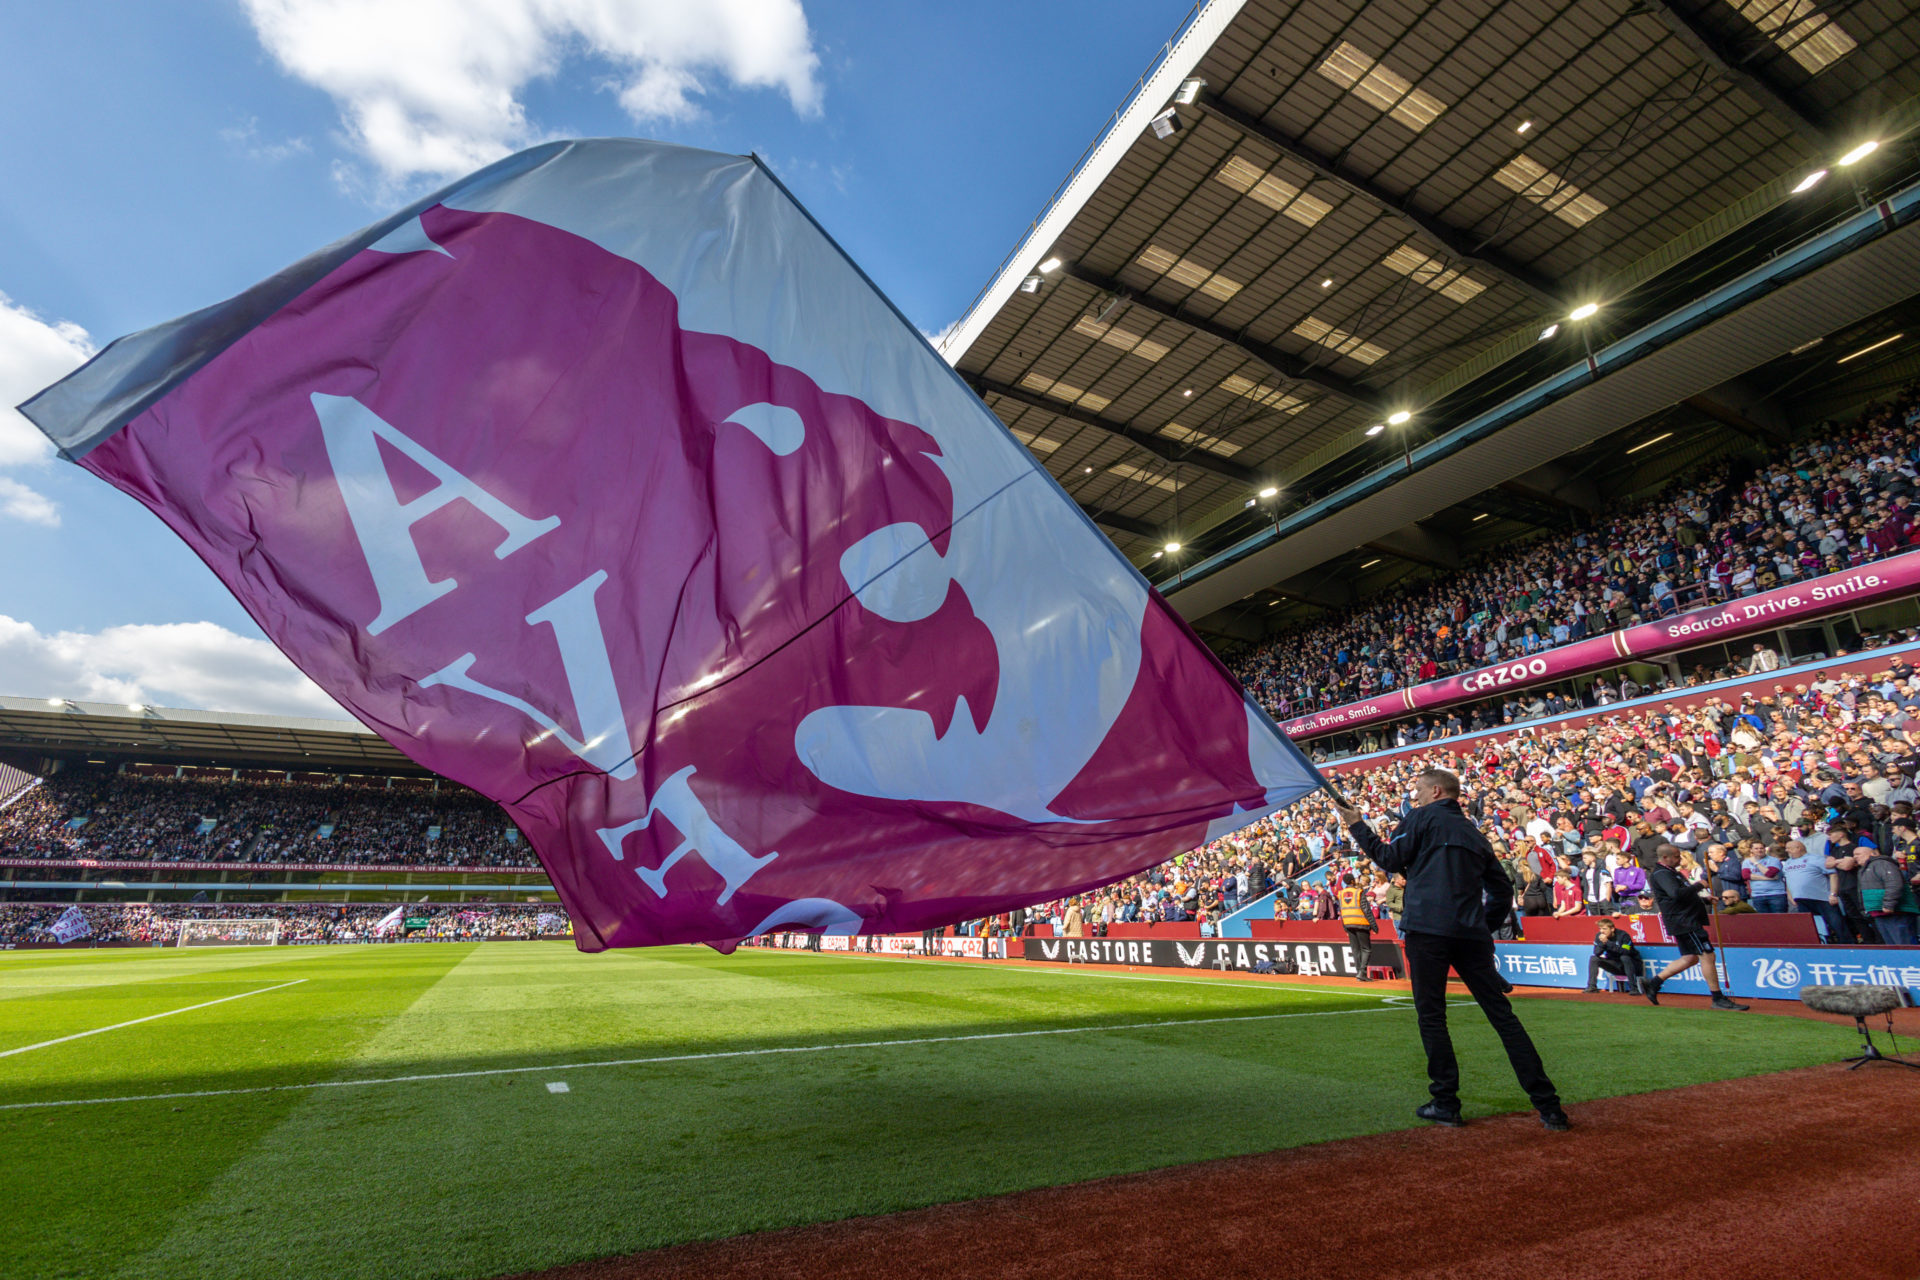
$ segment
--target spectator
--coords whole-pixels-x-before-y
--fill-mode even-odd
[[[1644,960],[1630,936],[1620,931],[1611,919],[1603,918],[1597,924],[1592,953],[1589,960],[1585,991],[1593,994],[1597,989],[1597,975],[1602,970],[1626,978],[1629,984],[1629,994],[1641,995],[1641,985],[1644,979]]]
[[[1914,891],[1907,877],[1888,852],[1863,842],[1866,855],[1858,867],[1858,878],[1864,911],[1871,916],[1881,941],[1889,945],[1916,946],[1915,916]]]

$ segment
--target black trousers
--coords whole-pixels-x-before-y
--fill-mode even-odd
[[[1365,980],[1372,947],[1371,931],[1366,929],[1346,928],[1345,932],[1353,949],[1356,969],[1359,976]]]
[[[1644,960],[1637,952],[1629,952],[1618,962],[1595,956],[1589,959],[1587,979],[1587,989],[1596,988],[1599,971],[1603,970],[1629,979],[1636,989],[1644,979]]]
[[[1559,1100],[1536,1049],[1504,993],[1492,941],[1411,932],[1403,936],[1402,949],[1410,979],[1421,1039],[1427,1056],[1431,1096],[1441,1106],[1458,1109],[1459,1068],[1447,1026],[1446,986],[1449,967],[1457,972],[1494,1029],[1506,1051],[1520,1085],[1537,1109],[1559,1105]]]

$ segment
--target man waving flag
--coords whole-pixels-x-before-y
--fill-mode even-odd
[[[555,142],[504,160],[305,260],[232,300],[118,342],[22,408],[69,458],[141,500],[194,548],[294,662],[361,720],[415,760],[504,804],[551,874],[584,948],[732,940],[780,927],[843,933],[914,931],[1093,888],[1232,830],[1318,786],[1316,772],[982,403],[757,161],[638,141]]]
[[[372,926],[370,931],[377,936],[383,936],[403,926],[404,920],[404,906],[396,906],[393,910],[383,917]]]

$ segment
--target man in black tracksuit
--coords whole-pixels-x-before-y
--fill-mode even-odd
[[[1745,1011],[1749,1006],[1738,1004],[1722,991],[1708,930],[1709,914],[1705,899],[1709,889],[1691,883],[1676,870],[1681,861],[1681,850],[1669,844],[1660,847],[1655,865],[1649,870],[1648,884],[1663,921],[1680,954],[1661,973],[1642,982],[1642,993],[1655,1005],[1664,982],[1698,964],[1711,994],[1711,1004],[1715,1009]]]
[[[1414,782],[1413,808],[1385,842],[1349,806],[1337,806],[1356,843],[1377,866],[1407,878],[1400,932],[1423,1045],[1427,1055],[1432,1101],[1416,1110],[1418,1117],[1451,1126],[1463,1124],[1458,1096],[1459,1072],[1446,1021],[1446,986],[1449,967],[1457,972],[1499,1036],[1519,1081],[1549,1130],[1571,1127],[1531,1040],[1504,994],[1508,986],[1498,972],[1491,929],[1505,923],[1511,912],[1511,885],[1486,839],[1460,809],[1458,777],[1438,768],[1423,771]]]

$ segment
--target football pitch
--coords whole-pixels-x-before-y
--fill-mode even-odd
[[[1403,994],[1171,975],[745,950],[729,958],[695,947],[582,955],[558,942],[17,953],[0,954],[0,1164],[12,1171],[6,1274],[27,1277],[484,1277],[675,1243],[938,1203],[1417,1125],[1409,1113],[1426,1095],[1412,1012]],[[1626,1002],[1523,1001],[1522,1011],[1568,1104],[1831,1061],[1834,1029],[1799,1019],[1664,1008]],[[1526,1107],[1486,1022],[1470,1007],[1454,1016],[1469,1117]]]

